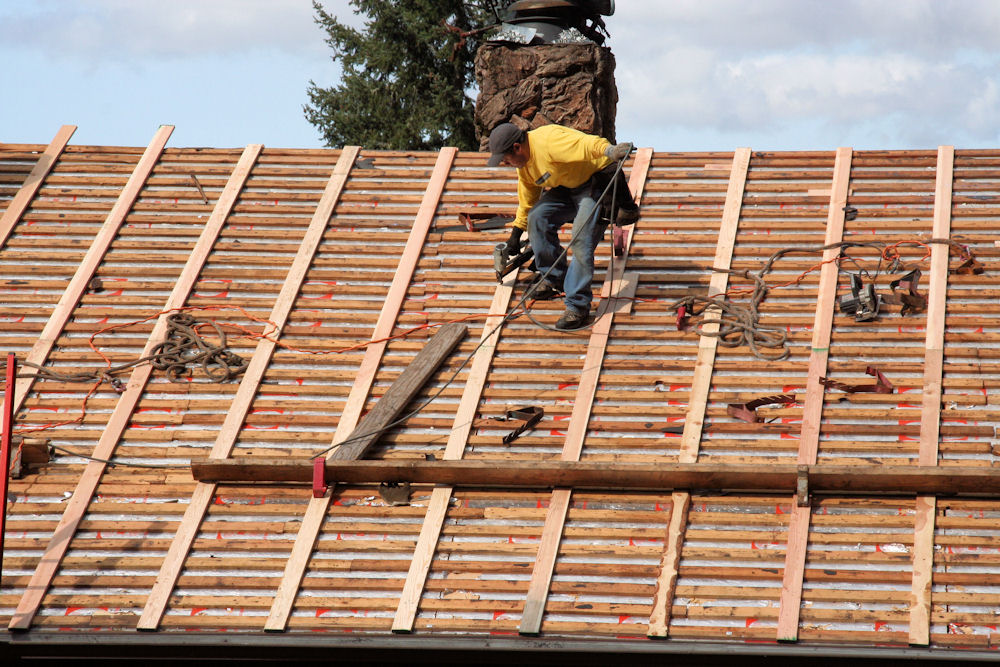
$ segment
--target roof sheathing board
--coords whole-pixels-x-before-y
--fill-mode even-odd
[[[354,166],[255,399],[233,455],[309,456],[329,446],[363,353],[320,354],[368,341],[437,156],[431,153],[366,152]],[[676,328],[670,304],[685,294],[705,293],[712,265],[733,153],[654,153],[628,267],[640,275],[632,312],[616,315],[588,427],[583,460],[614,460],[628,463],[676,459],[699,339]],[[108,469],[36,618],[34,627],[132,629],[194,486],[186,470]],[[99,328],[157,314],[239,156],[239,150],[167,149],[96,274],[102,280],[82,298],[49,360],[53,367],[100,369],[86,339]],[[826,498],[812,506],[799,641],[907,644],[914,500]],[[546,635],[623,638],[645,636],[669,520],[671,494],[574,494],[541,629]],[[668,634],[677,639],[774,639],[789,498],[693,495]],[[550,494],[456,489],[415,621],[415,632],[516,633]],[[308,491],[297,487],[222,487],[205,518],[161,626],[165,629],[261,630],[308,499]],[[973,248],[988,270],[982,275],[949,275],[940,465],[993,465],[996,368],[991,362],[999,151],[956,151],[952,235]],[[68,147],[0,254],[4,291],[2,340],[22,357],[52,310],[142,150],[130,148]],[[290,619],[289,630],[389,630],[430,491],[417,489],[411,507],[387,507],[369,487],[346,488],[330,510]],[[266,320],[339,151],[264,150],[202,273],[188,306],[239,309]],[[864,367],[873,362],[891,378],[899,393],[825,395],[818,461],[859,465],[915,463],[918,453],[925,317],[885,308],[878,322],[860,323],[836,313],[827,375],[845,383],[870,381]],[[394,331],[471,316],[467,338],[420,396],[430,396],[475,347],[496,286],[490,254],[503,232],[470,232],[456,227],[459,211],[513,214],[517,189],[511,173],[484,168],[481,154],[458,154],[449,176]],[[726,416],[726,404],[778,393],[804,394],[819,272],[807,272],[799,285],[774,289],[761,306],[762,323],[789,334],[790,358],[781,361],[756,360],[745,347],[718,348],[700,461],[793,463],[803,407],[799,404],[762,409],[773,423],[753,426]],[[504,326],[482,399],[479,417],[524,404],[544,405],[546,419],[508,447],[495,426],[472,430],[464,457],[500,461],[558,459],[571,413],[588,335],[553,335],[520,318]],[[834,152],[753,153],[735,242],[733,269],[756,271],[776,249],[822,245],[830,198]],[[983,571],[995,571],[995,504],[987,501],[940,501],[936,535],[931,645],[992,645],[988,620],[997,592],[978,585]],[[934,206],[935,152],[858,151],[853,154],[848,202],[859,215],[845,224],[845,241],[892,243],[929,237]],[[155,373],[116,451],[117,461],[180,465],[211,447],[237,385],[170,381]],[[61,453],[42,471],[14,484],[0,615],[9,618],[83,468],[80,458]],[[453,424],[468,367],[436,402],[390,432],[373,453],[376,458],[441,456]],[[19,417],[19,427],[73,418],[90,386],[39,380]],[[105,385],[90,399],[84,424],[52,428],[43,434],[77,453],[91,452],[118,397]],[[434,331],[421,330],[389,343],[366,407],[369,408]],[[0,189],[0,207],[6,207],[44,146],[0,145],[0,164],[11,185]],[[101,349],[117,362],[135,357],[153,328],[150,322],[97,338]],[[776,263],[770,282],[787,283],[814,267],[817,253],[789,255]],[[923,246],[900,246],[904,264],[924,269],[919,291],[928,291]],[[260,331],[261,324],[237,309],[198,313]],[[562,310],[558,302],[537,302],[535,318],[551,324]],[[850,252],[870,274],[877,266],[877,252]],[[611,260],[607,247],[601,247],[595,277],[599,285]],[[244,357],[256,342],[231,336],[230,345]],[[898,274],[881,267],[880,292]],[[750,284],[739,275],[730,276],[733,290]]]

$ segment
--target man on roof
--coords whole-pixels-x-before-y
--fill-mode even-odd
[[[490,166],[506,165],[517,168],[519,205],[508,244],[511,254],[516,254],[525,229],[534,255],[535,264],[540,276],[548,276],[535,288],[534,297],[540,299],[551,299],[564,292],[565,311],[556,323],[557,330],[579,329],[588,323],[593,295],[591,285],[594,268],[594,249],[603,236],[608,219],[617,215],[616,225],[633,224],[638,218],[638,208],[631,197],[623,175],[618,171],[619,184],[609,189],[599,208],[598,201],[617,171],[617,162],[628,156],[632,148],[630,143],[611,144],[608,140],[559,125],[547,125],[525,132],[512,123],[504,123],[493,129],[489,137]],[[568,261],[559,242],[558,233],[561,226],[570,220],[573,224],[569,251],[573,260]],[[614,190],[617,212],[609,209]],[[608,218],[602,219],[602,208],[608,212]]]

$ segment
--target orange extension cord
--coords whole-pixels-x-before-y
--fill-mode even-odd
[[[252,340],[265,339],[280,347],[297,353],[323,355],[328,354],[341,354],[364,348],[370,345],[405,338],[419,331],[450,323],[482,319],[494,316],[511,318],[509,314],[474,314],[441,322],[422,324],[384,338],[362,342],[352,346],[322,350],[306,350],[283,342],[274,337],[279,328],[275,323],[267,319],[254,316],[239,306],[190,306],[161,311],[148,317],[130,322],[112,325],[94,332],[88,339],[88,345],[104,361],[108,370],[113,366],[112,362],[97,346],[94,341],[97,337],[117,330],[135,326],[174,312],[235,310],[247,319],[265,325],[263,331],[257,332],[236,323],[213,320],[203,322],[195,326],[206,326],[212,323],[239,331],[242,338]],[[961,258],[966,259],[972,256],[967,248],[950,240],[931,239],[927,242],[906,239],[881,248],[879,259],[895,263],[902,260],[898,249],[902,246],[916,246],[925,248],[925,253],[917,262],[924,262],[931,257],[931,243],[946,243],[956,248]],[[106,372],[91,388],[82,400],[79,417],[69,420],[44,424],[36,427],[15,429],[13,433],[31,433],[79,423],[84,420],[89,399],[108,378]],[[807,269],[793,279],[786,282],[766,287],[767,290],[798,285],[807,276],[828,263],[850,261],[857,263],[856,259],[842,252],[838,256],[821,261]],[[761,280],[776,259],[791,250],[806,252],[821,252],[829,248],[825,246],[818,248],[797,248],[775,253],[760,273]],[[735,288],[726,292],[721,298],[752,295],[757,288]],[[858,246],[876,246],[869,242],[835,244],[843,247]],[[534,299],[523,308],[524,313],[528,313],[534,304]],[[648,302],[652,300],[634,297],[635,302]],[[735,274],[744,272],[729,271]]]
[[[154,319],[177,312],[204,311],[219,311],[232,310],[237,311],[249,320],[265,325],[263,332],[254,331],[234,322],[211,320],[204,321],[193,327],[207,326],[211,323],[239,331],[242,339],[256,340],[265,339],[280,347],[294,352],[319,355],[334,354],[341,354],[365,348],[370,345],[405,338],[425,329],[442,326],[446,324],[488,318],[492,316],[502,317],[507,314],[474,314],[441,322],[427,323],[413,327],[387,337],[367,341],[346,347],[317,350],[302,349],[281,341],[274,337],[279,328],[273,321],[252,315],[240,306],[191,306],[176,308],[159,312],[142,319],[108,326],[94,332],[88,339],[88,346],[104,361],[106,370],[113,366],[112,360],[103,353],[95,342],[96,338],[111,332],[145,323]],[[81,423],[85,418],[87,406],[90,399],[110,376],[105,371],[82,399],[79,415],[73,419],[49,423],[34,427],[23,427],[15,429],[13,433],[19,434],[43,431],[63,426]],[[149,363],[149,360],[141,360],[137,363]]]

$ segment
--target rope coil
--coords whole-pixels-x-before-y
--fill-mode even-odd
[[[155,369],[166,371],[168,377],[173,381],[178,381],[188,370],[189,365],[200,364],[206,376],[215,382],[225,382],[233,379],[244,372],[250,363],[238,355],[228,350],[226,334],[218,324],[213,321],[200,321],[185,312],[171,314],[167,318],[167,333],[166,340],[156,345],[148,358]],[[207,326],[213,329],[219,342],[215,345],[207,343],[197,330]]]

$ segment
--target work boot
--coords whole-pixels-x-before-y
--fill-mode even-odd
[[[586,325],[589,319],[589,311],[579,311],[568,306],[564,313],[555,324],[555,328],[566,331],[578,329]]]
[[[640,215],[640,211],[638,207],[633,208],[619,208],[615,224],[618,226],[628,226],[634,224],[638,221]]]
[[[546,280],[542,280],[541,282],[536,284],[533,291],[529,297],[538,300],[551,300],[557,298],[563,292]]]

